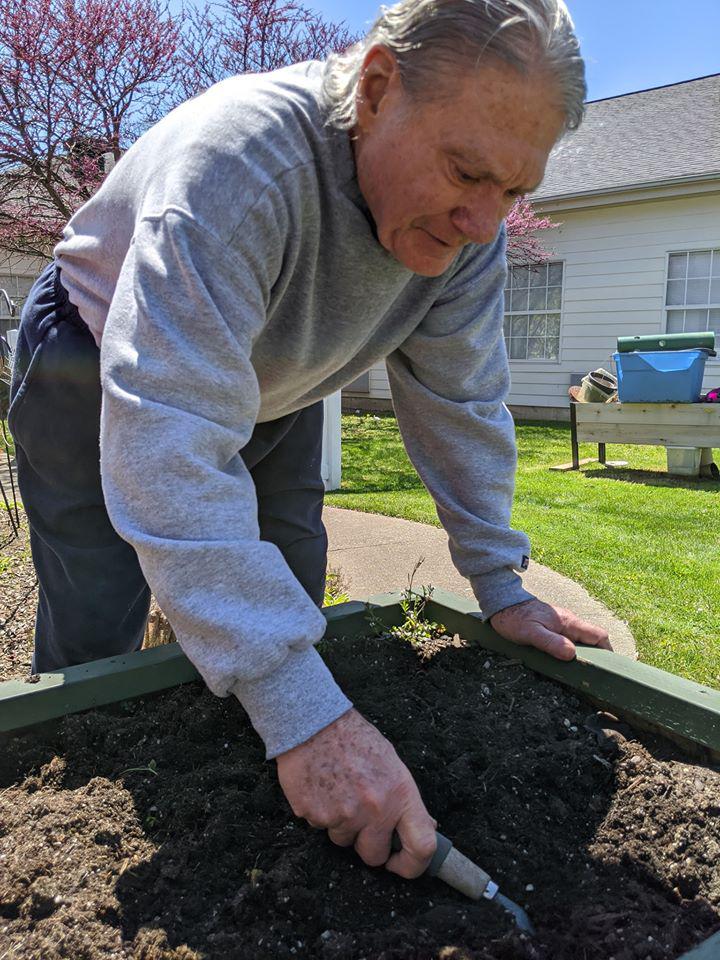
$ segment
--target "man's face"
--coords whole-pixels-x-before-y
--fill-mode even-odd
[[[536,188],[541,181],[549,153],[563,129],[564,119],[553,82],[541,74],[522,75],[507,67],[487,65],[473,72],[463,72],[450,79],[449,96],[433,103],[413,103],[403,89],[395,60],[384,47],[376,47],[368,54],[361,83],[357,125],[353,131],[359,185],[375,222],[379,241],[399,262],[414,272],[432,278],[447,270],[463,245],[469,242],[483,244],[492,241],[515,199]]]

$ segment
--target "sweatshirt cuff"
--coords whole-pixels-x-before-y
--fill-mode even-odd
[[[310,648],[298,651],[291,648],[285,661],[271,674],[252,681],[237,681],[229,689],[238,698],[248,714],[253,726],[266,745],[266,759],[271,759],[306,741],[351,709],[352,704],[339,688],[330,671],[315,648]]]
[[[485,574],[469,578],[471,586],[479,604],[483,616],[486,621],[496,613],[510,606],[537,598],[523,588],[521,577],[508,567]]]

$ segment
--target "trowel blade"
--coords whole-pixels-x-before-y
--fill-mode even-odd
[[[523,908],[499,892],[492,899],[499,904],[508,912],[513,916],[518,927],[529,935],[534,936],[536,932],[534,927],[529,917]]]

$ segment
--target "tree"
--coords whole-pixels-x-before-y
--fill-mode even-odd
[[[508,240],[507,256],[509,265],[539,264],[547,261],[551,255],[544,247],[541,239],[536,236],[538,232],[554,228],[559,225],[548,218],[541,217],[536,214],[530,202],[524,198],[519,198],[512,207],[506,221]]]
[[[292,0],[226,0],[221,4],[209,4],[203,7],[187,7],[181,67],[178,79],[185,99],[231,75],[274,70],[286,65],[312,59],[325,59],[330,52],[346,49],[355,39],[342,24],[332,23]]]
[[[171,69],[180,39],[179,25],[156,0],[0,0],[0,246],[12,252],[46,257],[72,213],[95,191],[104,177],[104,155],[118,158],[137,135],[169,106],[172,89]]]
[[[105,175],[108,157],[117,159],[139,136],[173,106],[232,73],[271,69],[299,60],[324,56],[352,41],[347,32],[294,3],[277,0],[226,0],[225,5],[190,8],[173,17],[162,0],[0,0],[0,249],[46,259],[71,215],[97,190]]]

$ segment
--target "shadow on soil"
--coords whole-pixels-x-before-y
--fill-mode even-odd
[[[264,960],[305,956],[325,960],[390,957],[394,960],[431,960],[446,946],[458,949],[442,956],[472,960],[670,960],[720,927],[720,904],[704,899],[716,879],[720,813],[717,771],[681,760],[673,749],[612,722],[600,722],[589,704],[512,662],[474,649],[445,645],[423,662],[409,646],[368,638],[351,647],[336,640],[324,645],[324,658],[361,711],[389,737],[416,777],[426,804],[456,845],[490,871],[505,893],[525,906],[540,932],[533,946],[519,938],[503,912],[488,902],[473,904],[433,879],[406,882],[362,865],[352,850],[342,850],[292,817],[269,764],[237,701],[214,698],[200,683],[68,719],[0,752],[0,789],[34,769],[32,787],[12,801],[28,803],[28,819],[55,812],[76,852],[65,860],[63,884],[97,900],[99,922],[122,932],[124,941],[143,944],[142,960],[159,960],[183,945],[211,959]],[[32,877],[42,820],[4,862],[5,872]],[[19,903],[0,906],[0,915],[11,922],[36,908]],[[46,925],[58,907],[46,896],[38,908]],[[99,950],[82,953],[90,960],[109,956]],[[83,880],[91,863],[96,881]]]

